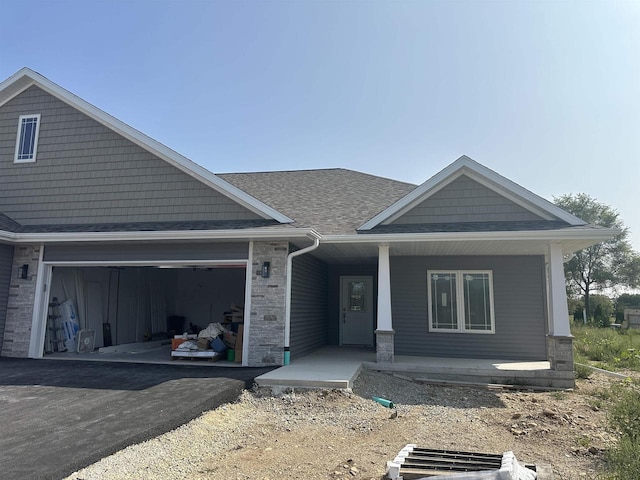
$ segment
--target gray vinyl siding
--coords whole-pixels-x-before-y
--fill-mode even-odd
[[[328,269],[327,264],[308,254],[293,258],[290,339],[291,358],[298,358],[311,352],[327,344],[328,334],[327,311],[328,279]]]
[[[143,243],[112,245],[54,245],[45,247],[44,261],[112,261],[116,263],[120,261],[136,261],[191,260],[243,260],[248,258],[248,244],[243,242],[231,243],[212,243],[176,244],[141,244]]]
[[[546,360],[546,323],[544,265],[544,257],[528,256],[470,257],[391,257],[392,314],[395,333],[395,354],[400,355],[418,355],[442,357],[494,358],[530,360]],[[449,333],[428,332],[427,269],[462,269],[493,270],[495,321],[495,334]]]
[[[0,211],[24,225],[49,224],[70,224],[259,219],[259,216],[142,148],[37,87],[32,86],[0,108],[0,190],[4,193],[0,197]],[[41,113],[41,120],[36,163],[14,164],[14,157],[19,115]]]
[[[6,319],[10,280],[11,275],[14,247],[10,245],[0,244],[0,350],[1,352],[3,342]]]
[[[461,222],[518,221],[543,220],[542,218],[466,176],[462,175],[458,178],[394,221],[390,224],[456,223]]]

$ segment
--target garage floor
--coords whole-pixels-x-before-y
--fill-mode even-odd
[[[253,384],[254,377],[271,370],[267,368],[232,368],[222,369],[202,368],[186,365],[168,365],[0,358],[0,463],[4,478],[58,479],[134,443],[141,442],[182,425],[205,411],[236,399],[242,389]]]
[[[81,361],[97,361],[116,362],[139,363],[157,364],[174,365],[184,365],[206,367],[228,367],[233,368],[242,366],[240,362],[232,362],[225,360],[211,361],[207,359],[193,359],[185,358],[172,360],[171,353],[171,345],[167,344],[158,346],[154,348],[147,348],[122,352],[108,353],[101,353],[96,350],[89,353],[67,353],[69,352],[47,354],[46,359]]]

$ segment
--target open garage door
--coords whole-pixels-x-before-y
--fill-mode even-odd
[[[210,323],[223,322],[225,313],[229,311],[232,305],[243,306],[245,301],[246,269],[244,265],[156,266],[53,266],[49,294],[49,305],[57,307],[55,314],[65,320],[69,320],[69,308],[75,317],[78,329],[95,331],[95,348],[170,338],[175,334],[203,329]],[[62,352],[70,348],[60,342],[64,334],[57,336],[51,332],[60,325],[49,318],[43,353]]]

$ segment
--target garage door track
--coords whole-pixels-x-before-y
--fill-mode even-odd
[[[3,478],[60,479],[79,469],[132,444],[146,440],[175,428],[193,419],[203,412],[236,399],[243,388],[251,386],[255,377],[270,370],[262,368],[204,368],[196,366],[18,359],[0,358],[0,466]]]

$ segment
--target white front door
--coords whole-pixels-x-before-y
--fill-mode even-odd
[[[340,276],[341,291],[340,312],[340,321],[341,345],[373,346],[374,333],[373,290],[373,282],[371,276]]]

